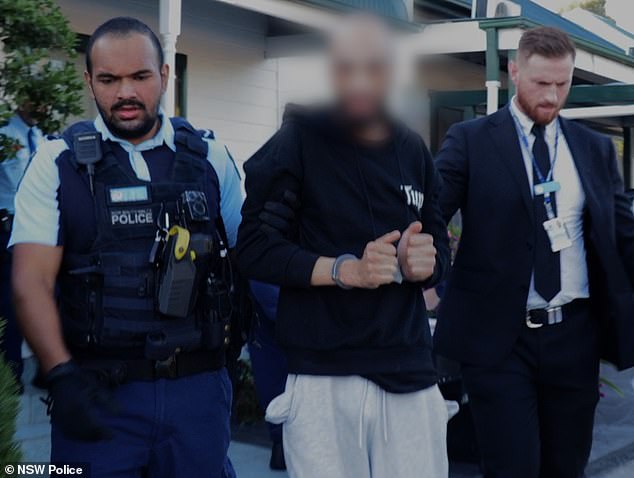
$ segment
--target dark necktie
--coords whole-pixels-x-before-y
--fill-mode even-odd
[[[35,127],[30,127],[28,133],[28,137],[29,155],[32,156],[36,151],[37,147],[36,136]]]
[[[549,238],[543,226],[544,222],[548,220],[543,195],[534,195],[534,202],[536,237],[534,272],[535,288],[542,298],[549,302],[554,298],[561,289],[561,279],[560,252],[553,253]],[[533,154],[542,177],[546,178],[550,172],[551,166],[549,149],[544,137],[544,126],[534,124],[532,129],[535,139],[533,147]],[[556,214],[556,207],[555,194],[551,194],[551,203]],[[534,184],[538,184],[540,175],[534,170]]]

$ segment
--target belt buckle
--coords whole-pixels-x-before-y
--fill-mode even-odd
[[[557,324],[562,322],[563,320],[563,314],[562,307],[555,307],[547,309],[547,316],[548,324],[551,325]]]
[[[528,312],[526,316],[526,324],[528,328],[533,329],[538,329],[542,327],[543,327],[544,324],[542,323],[536,323],[532,322],[530,312]]]
[[[531,319],[530,310],[526,316],[526,324],[528,328],[533,329],[537,329],[542,327],[547,324],[548,325],[552,325],[560,323],[563,321],[563,312],[562,307],[553,307],[545,309],[546,317],[546,323],[534,323]]]
[[[169,379],[177,378],[176,354],[172,354],[171,356],[164,360],[159,360],[155,361],[154,370],[155,368],[155,374],[157,378],[171,378]]]

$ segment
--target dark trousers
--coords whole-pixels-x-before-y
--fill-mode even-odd
[[[582,478],[590,454],[595,410],[599,395],[598,388],[599,368],[598,325],[587,306],[580,311],[567,317],[563,323],[535,329],[524,328],[510,356],[501,363],[493,367],[463,365],[463,378],[471,403],[486,478]]]
[[[258,398],[261,407],[264,411],[273,399],[284,392],[288,371],[287,359],[275,340],[275,322],[262,316],[256,325],[253,334],[253,338],[249,343],[249,352],[251,359]],[[268,424],[270,436],[273,443],[282,443],[282,425]]]
[[[17,323],[12,297],[11,277],[12,257],[11,253],[6,249],[9,239],[10,233],[3,231],[0,234],[0,317],[5,323],[5,327],[2,339],[0,343],[0,351],[4,353],[5,358],[12,368],[17,379],[21,378],[23,367],[21,354],[22,340],[22,336]]]
[[[101,423],[109,428],[114,435],[111,439],[94,442],[81,442],[66,438],[56,424],[52,422],[51,441],[51,462],[60,464],[67,463],[89,463],[91,478],[235,478],[235,473],[227,455],[230,439],[230,412],[232,396],[231,384],[226,369],[215,372],[207,372],[176,379],[131,382],[117,387],[114,391],[115,406],[119,409],[114,413],[99,409],[97,416]]]

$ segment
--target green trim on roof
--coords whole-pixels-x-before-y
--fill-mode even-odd
[[[593,42],[575,35],[569,35],[575,42],[578,46],[585,50],[630,66],[634,66],[634,58],[624,53],[620,53],[616,50],[599,45]],[[512,17],[483,19],[479,21],[480,28],[484,30],[492,29],[515,28],[519,28],[528,29],[538,27],[543,25],[524,17],[519,16],[517,17]]]
[[[568,103],[579,104],[588,104],[592,105],[599,104],[603,105],[610,104],[630,104],[634,103],[634,84],[609,84],[605,85],[580,85],[572,88],[568,99]]]
[[[623,84],[589,85],[577,85],[572,87],[566,104],[567,107],[591,106],[604,106],[634,103],[634,84]],[[431,101],[436,106],[453,108],[483,106],[487,104],[487,90],[463,90],[461,91],[435,91],[431,93]],[[505,104],[512,96],[508,90],[502,88],[499,93],[499,105]]]

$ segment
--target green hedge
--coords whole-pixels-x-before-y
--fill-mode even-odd
[[[15,443],[14,438],[16,427],[16,419],[18,411],[19,403],[18,385],[11,368],[6,362],[3,355],[0,355],[0,464],[3,465],[9,463],[20,461],[21,457],[19,446]],[[0,341],[4,326],[3,322],[0,326]],[[4,465],[0,469],[0,476],[4,476]]]

